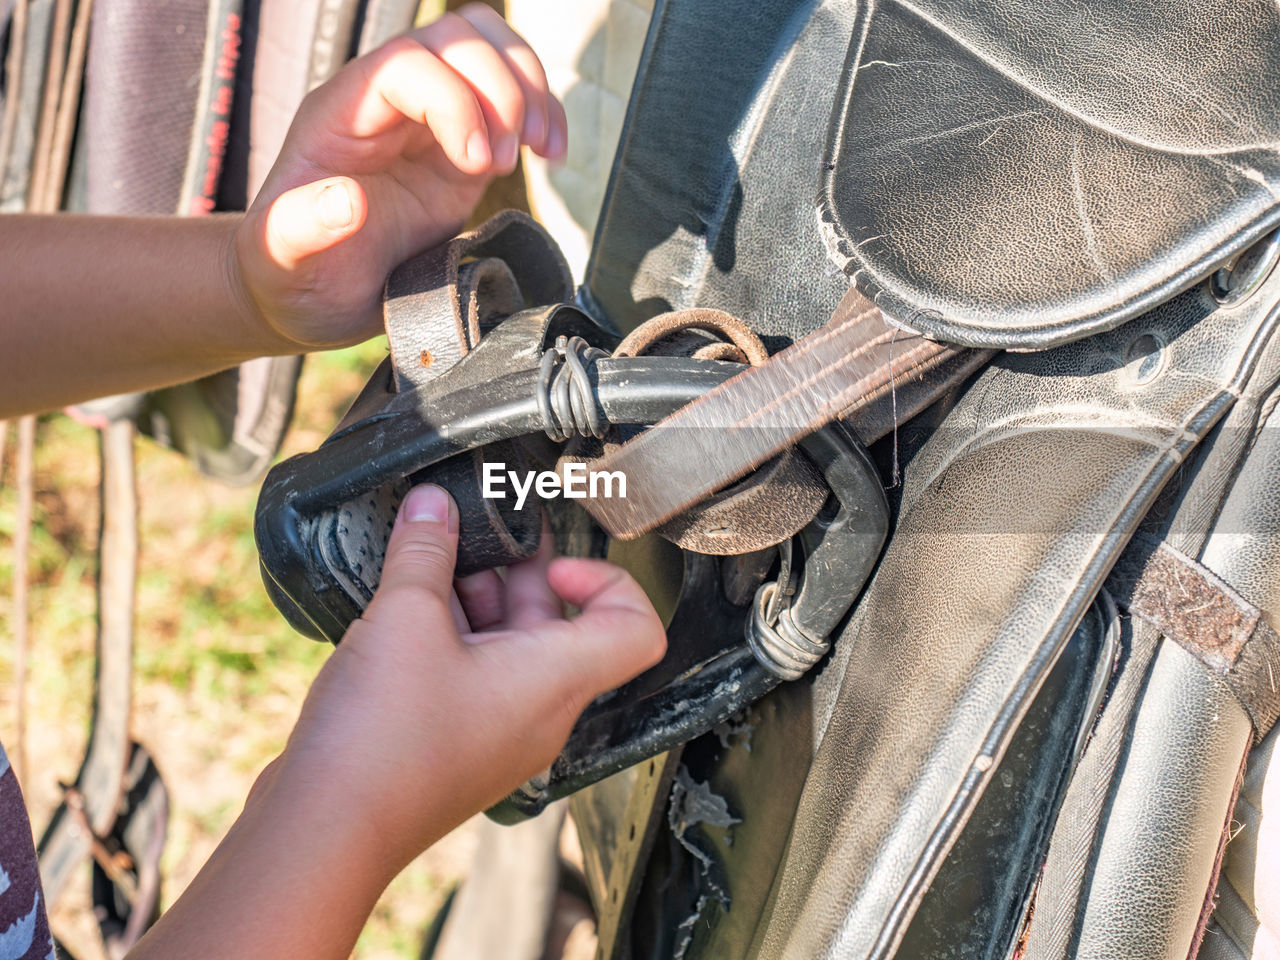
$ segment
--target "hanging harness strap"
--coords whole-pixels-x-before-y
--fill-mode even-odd
[[[1256,743],[1265,737],[1280,716],[1280,636],[1259,610],[1203,565],[1166,543],[1140,533],[1117,563],[1106,586],[1128,613],[1157,627],[1161,633],[1185,649],[1225,682],[1252,721]]]

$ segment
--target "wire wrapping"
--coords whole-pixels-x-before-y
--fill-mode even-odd
[[[580,336],[569,338],[561,335],[542,357],[536,397],[545,432],[554,442],[564,442],[577,435],[603,438],[607,424],[602,421],[595,399],[589,368],[596,360],[610,356],[608,352],[590,345]]]

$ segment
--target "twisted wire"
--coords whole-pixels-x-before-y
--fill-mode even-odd
[[[568,338],[562,335],[542,355],[536,396],[544,430],[554,442],[564,442],[576,435],[603,438],[607,424],[602,421],[596,404],[588,367],[597,360],[609,356],[608,352],[589,345],[580,335]]]

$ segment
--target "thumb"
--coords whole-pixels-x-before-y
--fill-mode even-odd
[[[294,188],[283,193],[272,202],[267,211],[265,235],[268,254],[274,262],[289,270],[306,258],[329,249],[355,233],[362,227],[367,215],[367,199],[363,190],[356,181],[348,177],[332,177]]]
[[[458,535],[458,513],[456,505],[445,489],[429,484],[412,488],[402,502],[388,544],[378,594],[406,589],[428,592],[446,604],[451,604],[453,579]]]

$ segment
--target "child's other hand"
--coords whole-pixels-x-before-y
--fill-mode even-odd
[[[565,113],[549,89],[540,61],[526,43],[489,7],[472,3],[347,64],[336,76],[309,94],[298,111],[276,164],[238,231],[233,265],[244,293],[244,310],[301,350],[355,343],[381,332],[379,301],[386,275],[399,263],[455,235],[493,177],[514,171],[521,143],[548,159],[563,156],[567,141]]]
[[[286,750],[264,777],[311,785],[338,822],[368,824],[370,836],[363,837],[398,869],[439,836],[551,765],[584,706],[660,660],[666,647],[664,627],[643,591],[627,572],[602,560],[553,557],[549,535],[536,557],[508,568],[505,581],[491,570],[454,582],[458,509],[440,487],[422,486],[407,495],[391,537],[379,590],[362,618],[353,624],[314,684]],[[580,607],[581,614],[566,620],[562,603]]]

